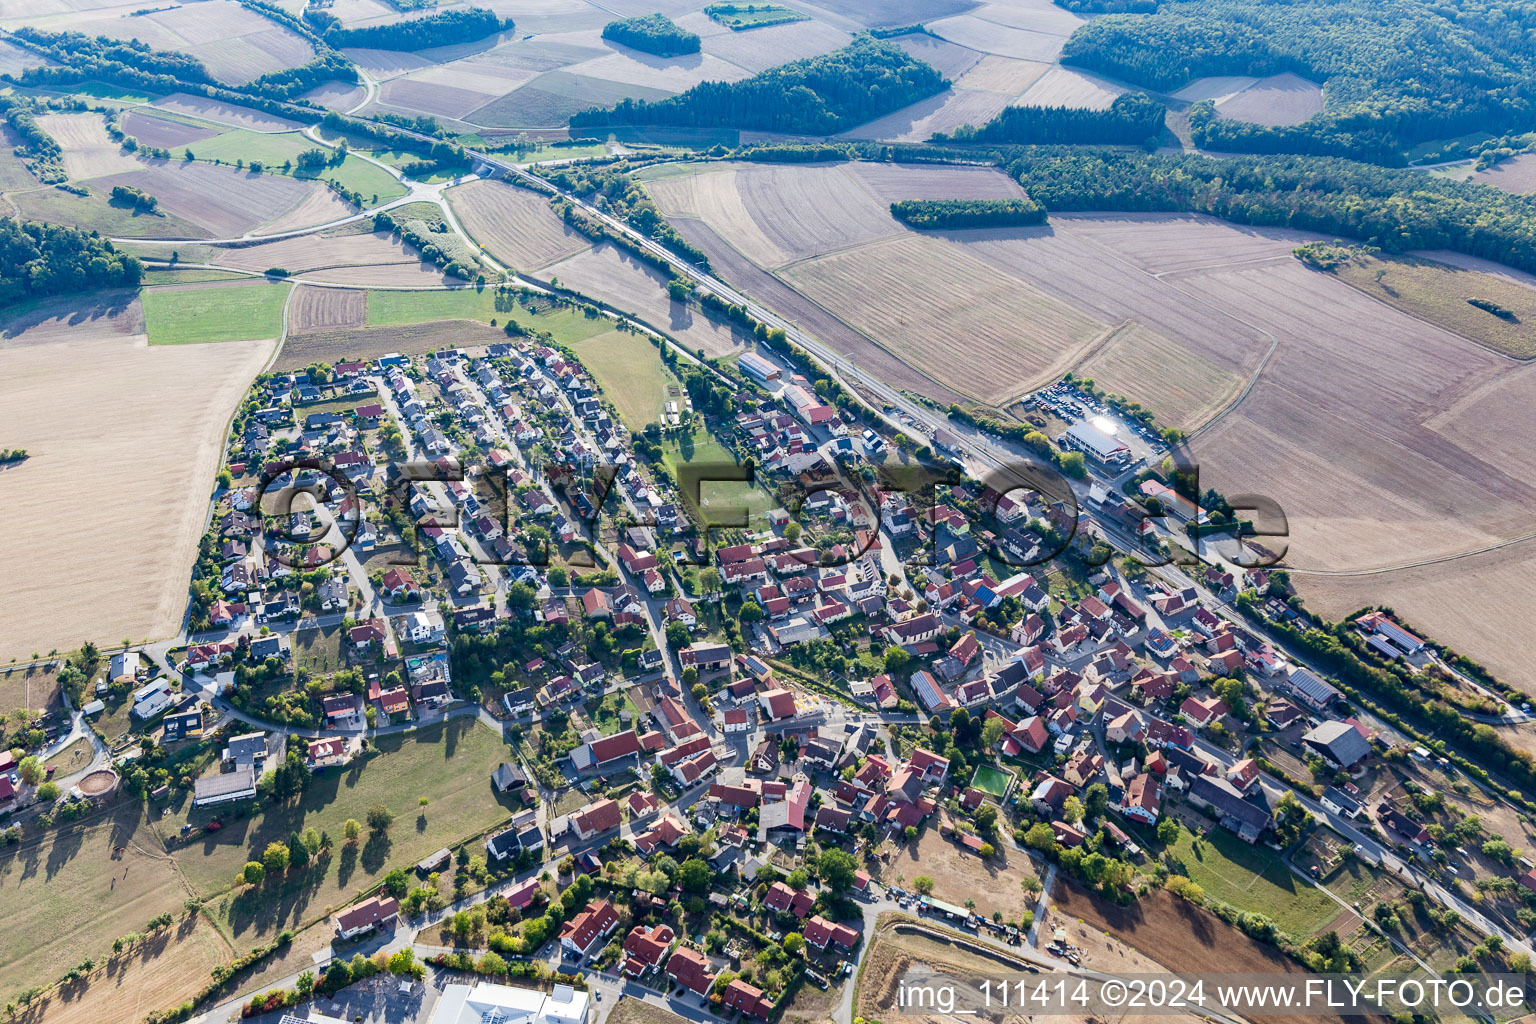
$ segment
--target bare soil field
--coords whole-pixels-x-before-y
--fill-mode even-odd
[[[304,98],[328,108],[342,111],[349,110],[365,97],[366,92],[361,86],[344,82],[330,82],[317,87],[305,93]]]
[[[141,166],[138,160],[107,135],[103,116],[96,113],[71,113],[67,114],[41,114],[36,119],[39,125],[54,138],[60,147],[65,170],[72,180],[81,180],[134,170]]]
[[[325,330],[363,327],[366,322],[366,291],[313,287],[299,287],[289,305],[289,336]]]
[[[541,277],[546,280],[558,280],[559,285],[611,304],[616,308],[633,314],[658,331],[669,334],[690,350],[702,349],[708,357],[735,353],[750,344],[750,338],[743,332],[713,320],[700,311],[670,298],[660,272],[609,244],[605,243],[545,268]]]
[[[972,10],[978,5],[974,0],[892,0],[874,6],[857,0],[818,0],[814,7],[838,17],[848,19],[862,27],[906,26],[928,19],[942,18]]]
[[[675,94],[669,90],[608,80],[559,69],[540,74],[524,85],[466,115],[465,120],[485,127],[532,128],[560,127],[567,124],[572,114],[596,106],[608,106],[625,97],[649,100],[660,99]]]
[[[485,180],[468,183],[447,192],[455,213],[471,236],[501,263],[519,269],[538,269],[587,249],[592,244],[586,237],[563,223],[550,207],[547,198],[528,190],[496,181]]]
[[[885,885],[898,885],[897,876],[903,876],[907,888],[918,875],[931,877],[935,884],[933,895],[938,899],[962,906],[968,899],[975,899],[977,913],[989,919],[994,911],[1000,911],[1006,921],[1018,921],[1023,912],[1034,907],[1037,897],[1024,891],[1021,884],[1026,878],[1038,878],[1039,874],[1028,854],[1021,850],[1007,849],[1008,843],[998,843],[995,857],[985,861],[929,828],[918,842],[896,850],[888,863],[881,864],[875,878]]]
[[[1251,76],[1204,76],[1196,79],[1170,94],[1173,98],[1192,103],[1207,99],[1219,102],[1232,98],[1259,81],[1259,79]]]
[[[1129,321],[1111,335],[1106,344],[1072,369],[1077,376],[1091,378],[1110,392],[1155,407],[1158,423],[1187,432],[1202,425],[1234,399],[1244,383],[1244,378],[1195,354],[1188,349],[1140,323]]]
[[[261,272],[273,267],[282,267],[295,274],[311,271],[393,264],[403,264],[413,268],[421,264],[420,258],[388,232],[349,233],[330,237],[317,234],[302,235],[259,244],[226,248],[212,261],[215,265]],[[434,266],[433,273],[440,273]]]
[[[977,18],[997,24],[1036,31],[1069,36],[1087,20],[1082,16],[1057,6],[1049,0],[1003,0],[996,3],[988,3],[972,12]]]
[[[192,115],[229,126],[261,131],[294,131],[304,127],[297,122],[255,109],[185,93],[173,93],[154,101],[152,105],[163,109]]]
[[[133,803],[121,803],[112,812],[76,826],[66,825],[44,837],[0,853],[0,893],[10,927],[0,945],[0,998],[11,1000],[23,989],[52,982],[88,956],[105,963],[114,937],[143,929],[146,921],[160,913],[171,912],[180,924],[188,891],[156,838],[141,819],[142,810]],[[178,929],[173,923],[168,933],[161,933],[147,951],[152,956],[169,948]],[[92,978],[93,986],[110,987],[102,968]],[[123,960],[136,962],[142,954],[137,952]],[[110,1019],[126,1019],[114,1013]]]
[[[1272,126],[1298,124],[1323,110],[1323,93],[1320,86],[1292,73],[1286,73],[1261,79],[1231,97],[1217,100],[1216,109],[1222,116]]]
[[[1527,153],[1518,155],[1475,173],[1471,180],[1492,185],[1505,191],[1518,194],[1528,194],[1536,191],[1536,154]]]
[[[689,28],[702,36],[701,48],[706,55],[729,63],[754,74],[781,64],[830,52],[846,45],[851,37],[847,32],[817,20],[799,21],[743,31],[732,31],[700,14],[703,20],[724,31],[710,34],[707,29]]]
[[[393,352],[412,354],[432,351],[443,346],[471,348],[493,344],[506,338],[503,331],[463,319],[398,326],[365,328],[345,330],[321,330],[296,336],[291,335],[273,364],[277,370],[301,369],[316,361],[332,363],[349,359],[369,359]],[[314,289],[318,291],[341,291],[330,289]]]
[[[1494,350],[1522,359],[1536,358],[1536,288],[1511,272],[1499,273],[1472,266],[1460,266],[1409,257],[1363,257],[1338,268],[1333,274],[1364,294]],[[1510,314],[1505,318],[1471,304],[1473,298],[1494,302]]]
[[[120,116],[120,124],[123,131],[149,146],[169,148],[180,148],[218,134],[217,130],[136,111],[130,111]]]
[[[315,190],[279,218],[260,226],[259,233],[272,234],[307,228],[344,218],[354,213],[354,209],[327,187]]]
[[[419,262],[397,263],[366,266],[338,267],[315,271],[306,275],[307,279],[321,283],[345,285],[349,286],[394,287],[415,289],[464,285],[463,279],[447,275],[433,264]]]
[[[1046,107],[1063,106],[1099,110],[1107,109],[1118,96],[1128,92],[1126,88],[1094,75],[1064,67],[1056,66],[1047,71],[1018,98],[1017,105]]]
[[[187,581],[228,416],[271,350],[271,342],[148,347],[137,300],[127,292],[89,309],[77,298],[59,306],[51,320],[46,308],[0,331],[0,434],[32,455],[23,465],[0,475],[0,561],[11,567],[8,586],[0,590],[0,615],[7,623],[4,655],[24,656],[34,649],[71,648],[90,638],[98,642],[168,635],[183,613]],[[90,554],[60,558],[58,544],[37,544],[33,532],[18,525],[45,514],[55,534]]]
[[[116,184],[131,185],[157,197],[164,211],[203,228],[212,237],[231,237],[246,233],[272,218],[273,212],[293,210],[317,191],[329,191],[325,185],[276,174],[255,174],[200,162],[170,161],[160,160],[146,163],[135,160],[136,169],[97,179],[93,184],[107,191]]]
[[[947,386],[987,404],[1005,405],[1023,391],[1060,374],[1083,354],[1083,349],[1106,329],[1105,324],[940,240],[911,234],[793,264],[780,274],[807,298],[829,308],[904,361]]]
[[[888,41],[898,46],[910,55],[935,67],[953,82],[978,63],[985,55],[976,50],[923,33],[914,33],[893,37]]]
[[[380,105],[446,117],[461,118],[495,98],[496,94],[423,81],[408,76],[385,82],[380,91]]]
[[[1068,33],[1044,32],[1002,25],[968,14],[927,23],[929,30],[944,40],[984,53],[1019,59],[1052,63],[1059,57]]]

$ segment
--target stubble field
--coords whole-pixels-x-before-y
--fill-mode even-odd
[[[127,40],[136,38],[156,48],[187,53],[200,59],[217,80],[231,84],[243,84],[267,73],[304,64],[314,56],[308,42],[299,35],[230,0],[205,0],[199,3],[174,6],[135,17],[118,17],[93,21],[78,28],[88,34]]]
[[[14,319],[0,333],[0,431],[10,446],[26,448],[33,457],[0,475],[0,562],[9,567],[7,587],[0,588],[0,618],[6,622],[3,655],[24,657],[33,650],[69,649],[88,639],[105,642],[169,635],[183,614],[188,574],[199,534],[228,416],[271,350],[271,342],[239,342],[221,345],[147,346],[139,304],[132,293],[121,293],[93,308],[77,299]],[[26,525],[46,522],[46,537]]]
[[[454,210],[467,232],[501,263],[518,269],[535,270],[590,248],[590,240],[563,223],[550,207],[546,197],[527,190],[496,181],[482,180],[455,187],[447,193]]]

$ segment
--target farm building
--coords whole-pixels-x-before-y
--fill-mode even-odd
[[[739,357],[738,365],[748,376],[764,385],[771,385],[777,383],[781,378],[781,372],[779,368],[761,356],[750,352]]]

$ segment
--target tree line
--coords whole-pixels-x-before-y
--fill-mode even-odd
[[[142,265],[137,258],[117,250],[110,241],[75,228],[25,222],[12,218],[0,218],[0,307],[23,299],[138,284],[142,275]]]
[[[1214,75],[1267,75],[1288,71],[1328,84],[1327,109],[1298,125],[1269,126],[1208,116],[1196,129],[1196,142],[1205,147],[1238,151],[1347,156],[1401,164],[1403,151],[1418,143],[1478,131],[1497,133],[1528,129],[1536,99],[1536,54],[1528,41],[1536,31],[1536,9],[1515,0],[1303,0],[1275,4],[1262,0],[1164,0],[1153,14],[1108,14],[1079,27],[1063,48],[1064,61],[1159,90],[1174,90],[1198,77]]]
[[[424,17],[377,25],[344,28],[339,20],[322,9],[307,10],[304,17],[319,29],[323,41],[334,48],[357,47],[412,51],[476,40],[514,27],[513,18],[502,19],[492,11],[484,8],[471,7],[443,11]]]
[[[700,52],[701,47],[699,35],[681,28],[663,14],[654,13],[649,15],[627,18],[608,23],[602,31],[602,37],[625,46],[658,56],[671,57]]]
[[[951,135],[936,132],[931,141],[942,144],[952,141],[1024,144],[1142,144],[1159,136],[1164,128],[1166,107],[1142,92],[1119,95],[1105,110],[1068,107],[1009,106],[983,126],[963,125]]]
[[[1212,158],[1196,154],[1152,154],[1095,148],[1031,147],[998,153],[1007,171],[1048,211],[1159,211],[1200,212],[1243,224],[1296,228],[1352,238],[1392,252],[1419,249],[1450,249],[1536,272],[1536,197],[1509,194],[1490,186],[1435,178],[1416,171],[1388,168],[1335,158],[1301,156]]]
[[[624,99],[610,109],[595,108],[572,116],[571,131],[615,125],[664,125],[694,127],[730,127],[820,135],[832,134],[873,119],[949,88],[941,72],[890,44],[863,34],[841,50],[784,64],[739,82],[704,82],[675,97],[657,101]]]
[[[1042,224],[1046,219],[1046,211],[1028,198],[976,199],[908,200],[893,202],[890,207],[893,216],[907,225],[922,230],[975,228]]]

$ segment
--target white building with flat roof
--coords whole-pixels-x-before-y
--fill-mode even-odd
[[[1106,462],[1129,455],[1129,448],[1124,442],[1086,422],[1076,422],[1067,431],[1067,437],[1085,454],[1102,462]]]
[[[483,1024],[489,1020],[499,1024],[587,1024],[589,995],[566,985],[556,985],[548,996],[536,990],[482,982],[474,985],[452,984],[446,987],[433,1012],[430,1024]]]

